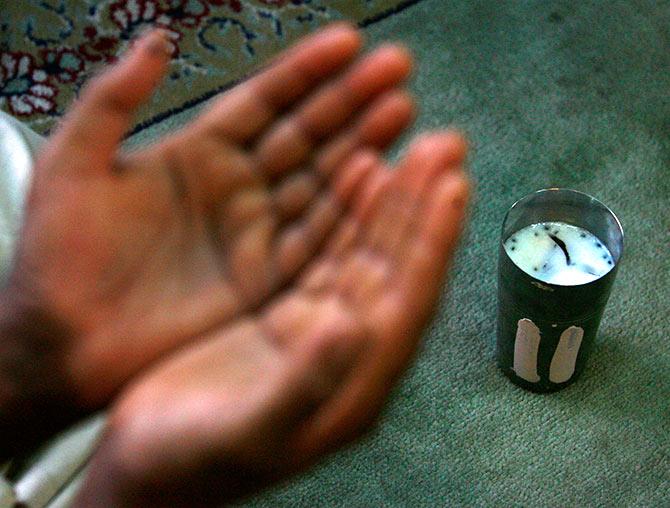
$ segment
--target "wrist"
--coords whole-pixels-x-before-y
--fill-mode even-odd
[[[16,292],[9,289],[0,294],[0,459],[29,449],[63,428],[83,414],[76,401],[67,376],[63,369],[63,354],[71,337],[66,327],[51,318],[37,306],[32,304]]]

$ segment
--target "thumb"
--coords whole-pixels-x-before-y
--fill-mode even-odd
[[[164,31],[160,30],[153,30],[138,40],[121,60],[85,86],[80,98],[67,115],[54,138],[58,138],[55,145],[74,149],[75,155],[89,159],[81,167],[92,168],[101,168],[100,161],[109,161],[114,155],[124,135],[130,126],[135,112],[140,105],[148,99],[166,72],[171,46]]]
[[[287,439],[311,418],[321,411],[346,383],[350,374],[359,364],[368,345],[367,336],[362,327],[351,320],[342,320],[330,319],[326,316],[303,333],[303,337],[286,350],[286,362],[280,378],[274,385],[279,388],[259,425],[261,432]]]

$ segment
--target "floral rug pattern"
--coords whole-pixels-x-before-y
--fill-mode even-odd
[[[167,30],[173,46],[173,58],[167,80],[139,116],[138,130],[190,105],[203,101],[241,79],[281,48],[317,27],[337,19],[348,19],[365,26],[420,1],[418,0],[89,0],[24,0],[7,2],[0,13],[0,108],[17,117],[40,133],[47,133],[75,97],[84,82],[103,65],[115,61],[138,35],[153,25]]]

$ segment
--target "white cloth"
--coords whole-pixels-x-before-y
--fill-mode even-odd
[[[32,167],[36,152],[43,142],[43,138],[7,114],[0,112],[0,282],[6,277],[10,264],[18,232],[21,226],[25,196],[30,183]]]
[[[3,475],[4,471],[0,467],[0,508],[10,508],[18,501],[31,508],[70,506],[84,475],[84,468],[104,425],[104,415],[96,415],[63,432],[47,443],[36,453],[27,459],[22,458],[21,462],[26,464],[11,483]],[[32,167],[37,151],[44,142],[43,138],[9,115],[0,111],[0,284],[5,278],[11,265],[11,259],[22,223],[24,202],[31,181]]]

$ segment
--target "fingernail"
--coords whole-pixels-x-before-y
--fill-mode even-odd
[[[143,42],[143,46],[148,52],[154,56],[159,57],[172,56],[173,51],[173,47],[168,38],[167,31],[159,29],[151,32],[146,36]]]

